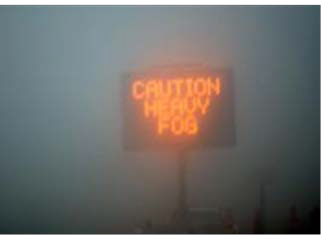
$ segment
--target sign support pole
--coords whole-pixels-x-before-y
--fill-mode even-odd
[[[177,153],[178,176],[177,177],[178,192],[177,199],[177,206],[178,224],[181,229],[185,229],[186,225],[187,209],[187,191],[186,176],[187,166],[188,156],[187,152],[184,148],[180,148]]]

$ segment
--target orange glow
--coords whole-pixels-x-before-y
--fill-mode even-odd
[[[193,97],[187,97],[184,101],[183,106],[185,111],[189,114],[194,114],[197,109],[197,102],[196,104],[197,99]]]
[[[144,83],[142,81],[138,80],[134,82],[132,92],[134,99],[138,100],[144,98]]]
[[[198,95],[199,96],[205,96],[207,92],[207,82],[202,78],[198,78],[194,83],[194,94]]]
[[[215,84],[214,85],[211,78],[208,78],[208,93],[209,97],[211,95],[211,91],[214,90],[216,95],[219,95],[220,93],[221,88],[220,79],[218,76],[215,80]]]
[[[158,113],[158,103],[154,101],[150,101],[146,100],[144,102],[144,114],[147,119],[148,117],[149,119],[150,115],[154,117],[156,117]]]
[[[155,80],[151,80],[147,82],[146,87],[146,94],[147,98],[150,98],[153,94],[153,97],[159,97],[159,91],[157,82]]]
[[[164,131],[165,129],[169,128],[169,125],[166,115],[162,115],[162,117],[161,115],[158,121],[158,134],[161,135]]]
[[[159,96],[164,97],[170,97],[171,95],[172,90],[171,87],[171,83],[167,83],[166,87],[165,85],[164,87],[162,81],[159,80],[158,82],[158,86]]]
[[[183,108],[183,101],[179,98],[175,98],[173,99],[172,99],[170,103],[171,105],[170,109],[170,113],[174,115],[175,114],[182,115],[184,111]]]
[[[192,78],[187,78],[189,79],[186,79],[187,92],[187,96],[192,96],[193,95],[192,86],[192,81],[193,83]]]
[[[204,102],[203,100],[204,98],[196,99],[198,100],[197,105],[197,106],[201,111],[202,115],[205,115],[207,111],[208,107],[210,104],[210,99],[209,97],[205,97],[205,100]]]
[[[171,125],[171,130],[173,134],[178,135],[182,134],[182,133],[184,129],[183,119],[179,116],[175,116],[172,120]]]
[[[178,78],[172,81],[175,86],[176,90],[176,96],[180,96],[181,94],[181,84],[185,83],[184,82],[184,81]]]
[[[195,77],[177,77],[173,79],[147,79],[137,80],[132,83],[132,96],[134,100],[143,101],[143,107],[144,117],[148,119],[153,118],[157,120],[157,126],[156,130],[159,135],[161,135],[168,132],[174,135],[196,135],[199,131],[198,117],[206,115],[211,104],[213,96],[219,96],[221,91],[221,81],[220,77]]]
[[[196,119],[193,115],[188,115],[188,117],[186,119],[186,126],[187,132],[189,135],[193,135],[197,133],[198,129],[198,123]]]

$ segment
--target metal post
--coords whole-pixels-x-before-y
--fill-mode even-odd
[[[186,225],[187,204],[186,179],[187,157],[187,155],[185,149],[180,149],[178,152],[177,156],[178,168],[178,185],[177,206],[178,224],[182,230],[183,229],[184,229]]]

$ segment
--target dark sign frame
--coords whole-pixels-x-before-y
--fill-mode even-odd
[[[180,67],[172,67],[170,68],[158,68],[135,72],[128,73],[123,77],[122,82],[123,142],[123,146],[125,150],[132,151],[161,150],[169,150],[178,146],[185,146],[191,149],[204,149],[232,147],[236,144],[235,121],[234,93],[233,80],[233,73],[231,69],[215,69],[196,67],[192,68]],[[147,120],[144,116],[142,107],[140,103],[133,99],[131,95],[131,85],[135,79],[164,78],[196,76],[216,76],[220,76],[222,84],[220,95],[215,99],[211,101],[211,104],[207,113],[200,122],[200,131],[197,135],[191,136],[183,136],[165,135],[161,136],[157,134],[152,120]]]

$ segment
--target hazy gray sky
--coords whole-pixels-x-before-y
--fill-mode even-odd
[[[246,231],[251,228],[252,216],[258,200],[258,180],[263,177],[271,177],[267,198],[268,225],[272,230],[279,225],[274,221],[283,221],[290,205],[296,202],[301,213],[305,213],[320,200],[320,6],[294,7],[289,6],[249,7],[216,6],[202,7],[41,7],[14,7],[2,6],[0,10],[0,174],[0,232],[36,233],[109,232],[116,227],[140,223],[149,217],[158,222],[169,216],[175,205],[176,170],[173,152],[161,154],[124,152],[121,141],[121,75],[129,70],[161,65],[197,63],[212,66],[230,67],[234,70],[237,144],[235,148],[191,153],[188,177],[190,207],[232,207],[241,230]]]

